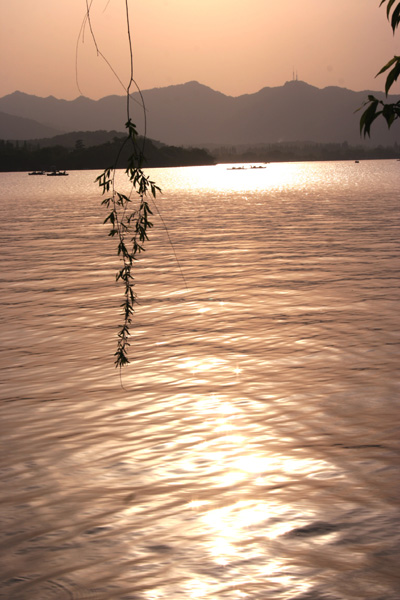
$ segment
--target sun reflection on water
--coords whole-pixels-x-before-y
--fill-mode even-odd
[[[398,600],[398,445],[396,387],[398,376],[396,268],[398,255],[398,163],[374,165],[274,163],[261,170],[230,170],[225,166],[159,170],[154,178],[165,191],[157,200],[176,246],[190,289],[183,289],[161,228],[155,226],[147,260],[138,261],[141,297],[132,349],[135,358],[121,379],[114,376],[112,335],[118,302],[114,286],[103,281],[111,266],[98,213],[98,198],[88,196],[94,173],[70,175],[75,192],[58,197],[27,193],[25,173],[11,195],[2,188],[4,249],[3,351],[2,390],[9,401],[2,403],[3,484],[2,571],[9,599],[114,598],[161,600],[180,598],[214,600],[317,598]],[[48,227],[43,231],[43,213]]]
[[[174,186],[178,185],[188,193],[211,192],[219,194],[219,200],[223,196],[229,197],[232,193],[249,193],[250,197],[256,193],[271,190],[281,191],[293,188],[297,190],[302,187],[306,188],[310,181],[314,183],[320,179],[321,175],[319,168],[312,169],[310,163],[292,162],[294,163],[280,162],[276,163],[252,163],[230,164],[219,164],[209,167],[178,168],[174,170]],[[171,187],[172,182],[166,181],[161,185],[167,189]],[[244,202],[251,198],[243,197]]]
[[[276,584],[296,586],[295,577],[288,572],[289,567],[284,560],[275,560],[272,555],[267,559],[265,553],[266,545],[274,543],[292,531],[299,523],[299,518],[311,518],[289,502],[282,503],[281,498],[272,492],[285,487],[288,481],[322,467],[315,460],[266,450],[247,430],[246,418],[239,405],[231,403],[214,394],[196,400],[195,410],[208,430],[208,437],[198,444],[196,450],[207,464],[214,466],[214,476],[208,473],[209,485],[221,490],[233,490],[230,494],[221,496],[221,505],[214,499],[192,498],[186,506],[197,515],[204,536],[209,557],[217,567],[236,570],[235,565],[244,561],[249,564],[249,573],[257,571],[257,577],[268,577],[272,586]],[[193,597],[212,597],[212,587],[202,580]],[[249,583],[247,576],[242,573],[236,575],[236,591],[246,597],[246,593],[241,591],[241,581],[245,588]],[[209,368],[214,362],[210,359],[204,363],[195,360],[185,364],[185,368]],[[264,557],[261,565],[258,560],[263,553]],[[253,539],[251,545],[246,541]],[[307,585],[301,589],[306,592]]]

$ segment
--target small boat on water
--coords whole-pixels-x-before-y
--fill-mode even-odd
[[[38,171],[34,171],[27,173],[30,175],[43,175],[46,173],[42,170]]]
[[[63,171],[55,170],[47,174],[47,176],[68,176],[69,174],[65,171]]]
[[[250,166],[239,166],[227,167],[228,170],[241,170],[260,169],[264,169],[267,167],[263,165],[252,165]]]

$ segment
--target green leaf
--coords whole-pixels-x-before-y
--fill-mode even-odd
[[[360,119],[360,133],[364,135],[364,138],[366,135],[370,136],[370,129],[372,124],[382,111],[377,111],[378,106],[382,103],[372,96],[373,100],[370,100],[370,104],[366,110],[365,110]]]
[[[396,62],[400,59],[400,57],[396,56],[394,56],[385,66],[381,68],[381,70],[377,73],[376,77],[383,73],[387,70]]]
[[[395,104],[388,104],[384,105],[382,113],[387,123],[388,127],[389,128],[390,128],[394,121],[400,117],[400,102],[399,102]]]
[[[396,29],[399,25],[400,21],[400,3],[399,3],[392,14],[391,23],[392,28],[393,32],[394,33]]]
[[[387,14],[387,18],[389,19],[390,11],[393,5],[396,0],[389,0],[386,10]],[[381,7],[386,1],[386,0],[382,0],[380,4]]]
[[[115,220],[115,213],[113,210],[106,218],[103,222],[103,224],[107,223],[109,220],[114,226]]]
[[[393,84],[398,78],[400,74],[400,57],[395,57],[397,58],[397,62],[395,64],[393,68],[388,75],[386,80],[385,89],[386,94],[387,96],[390,89]]]
[[[394,34],[396,29],[399,26],[400,22],[400,1],[397,5],[393,12],[391,17],[390,18],[390,13],[396,1],[397,0],[389,0],[389,1],[386,7],[386,12],[387,18],[390,22]],[[388,0],[381,0],[379,7],[380,6],[381,6]]]

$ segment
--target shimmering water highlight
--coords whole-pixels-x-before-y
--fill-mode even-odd
[[[17,600],[173,600],[177,599],[232,600],[399,600],[398,562],[400,545],[399,490],[399,206],[400,162],[374,161],[363,163],[281,163],[258,170],[228,170],[225,166],[156,170],[150,173],[164,191],[157,204],[174,246],[174,252],[156,212],[155,227],[145,256],[137,263],[138,306],[131,349],[132,364],[122,372],[122,388],[113,364],[120,298],[114,275],[118,267],[113,240],[108,238],[94,172],[71,173],[68,178],[33,178],[23,174],[1,174],[1,368],[1,598]]]

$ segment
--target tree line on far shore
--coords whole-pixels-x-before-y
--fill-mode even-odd
[[[78,138],[73,148],[59,144],[42,147],[39,141],[18,141],[0,140],[0,171],[4,172],[15,171],[32,171],[39,170],[50,171],[55,169],[70,170],[80,170],[103,169],[115,164],[115,157],[118,156],[117,168],[125,168],[130,150],[122,145],[125,138],[116,138],[101,144],[86,147],[83,141]],[[159,144],[147,139],[145,143],[146,162],[144,166],[151,167],[193,166],[200,165],[212,165],[215,161],[209,152],[200,148],[184,148]]]
[[[387,159],[400,159],[400,144],[396,143],[392,146],[382,147],[352,146],[346,143],[285,142],[245,147],[233,147],[225,146],[211,149],[211,153],[217,162],[280,162],[313,161],[358,160]]]
[[[337,160],[400,159],[400,145],[396,143],[392,146],[382,147],[349,146],[346,142],[339,143],[286,142],[244,147],[228,146],[215,147],[211,149],[169,146],[150,140],[145,141],[146,167],[167,167],[211,165],[216,163],[306,161]],[[77,138],[74,145],[51,144],[45,145],[40,141],[10,141],[0,140],[0,172],[40,170],[49,171],[56,169],[69,170],[103,169],[111,165],[120,151],[118,168],[125,168],[128,149],[121,151],[121,138],[116,137],[104,143],[86,146],[82,139]]]

